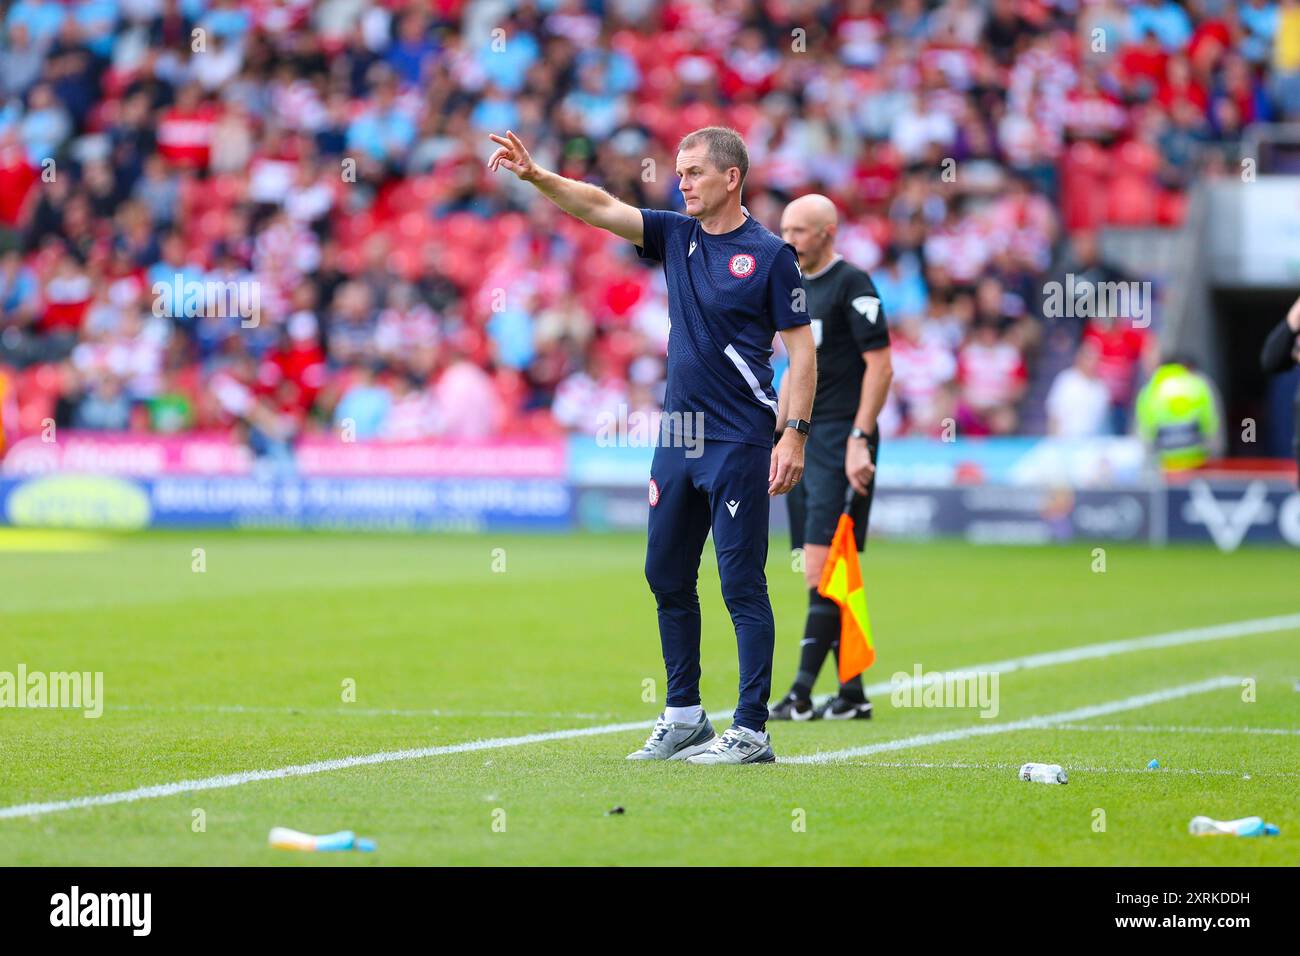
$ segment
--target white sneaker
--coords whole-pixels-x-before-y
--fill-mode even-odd
[[[762,736],[751,730],[734,724],[721,736],[716,738],[708,748],[702,752],[687,758],[687,763],[698,764],[728,764],[767,763],[774,762],[776,758],[766,734]]]
[[[627,760],[683,760],[707,750],[717,738],[716,732],[705,714],[699,724],[668,721],[662,714],[657,719],[651,734],[642,748],[627,755]]]

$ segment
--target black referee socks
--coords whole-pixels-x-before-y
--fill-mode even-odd
[[[838,639],[841,627],[840,608],[835,602],[820,595],[815,586],[809,589],[809,606],[801,649],[799,669],[790,693],[798,700],[809,700],[818,675],[832,646]]]

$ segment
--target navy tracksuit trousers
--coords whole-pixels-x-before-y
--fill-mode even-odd
[[[662,650],[667,674],[667,706],[699,705],[701,619],[696,584],[704,541],[712,529],[723,596],[735,628],[739,659],[739,696],[733,722],[749,729],[763,730],[768,714],[775,626],[765,576],[769,528],[768,479],[772,449],[735,442],[705,441],[698,457],[687,457],[687,448],[662,445],[656,448],[651,471],[649,526],[645,575],[657,601]]]

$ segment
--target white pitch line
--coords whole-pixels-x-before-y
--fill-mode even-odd
[[[1107,642],[1097,643],[952,669],[957,673],[1027,670],[1145,650],[1235,638],[1300,628],[1300,613],[1289,615],[1246,620]],[[372,716],[499,717],[560,717],[576,719],[598,719],[611,715],[588,713],[538,713],[534,715],[521,711],[477,712],[456,712],[432,710],[394,710],[375,708],[338,708],[334,711],[323,710],[319,712]],[[287,706],[277,708],[242,705],[110,705],[107,710],[174,710],[180,712],[267,713],[312,712],[311,708]],[[872,684],[865,688],[868,694],[885,694],[899,687],[910,687],[917,682],[912,676],[896,685],[891,681]]]
[[[1300,728],[1209,727],[1199,726],[1111,725],[1073,724],[1056,724],[1052,729],[1085,732],[1157,733],[1174,735],[1185,734],[1230,734],[1292,736],[1300,736]]]
[[[977,725],[946,731],[918,735],[835,751],[828,751],[779,759],[780,763],[809,764],[833,762],[855,757],[944,743],[976,737],[1007,733],[1023,730],[1052,728],[1052,724],[1078,721],[1136,709],[1238,684],[1239,677],[1223,676],[1207,680],[1108,702],[1005,723]]]
[[[343,716],[378,716],[459,718],[483,719],[490,718],[607,719],[616,715],[609,713],[511,711],[463,711],[432,709],[357,708],[346,706],[327,708],[320,707],[233,705],[179,705],[123,704],[106,706],[106,711],[131,711],[177,713],[269,714],[290,715]]]
[[[411,759],[472,750],[523,745],[531,743],[619,732],[646,726],[646,720],[467,743],[336,759],[274,770],[246,772],[67,800],[0,808],[0,819],[57,812],[70,809],[168,796],[196,790],[230,787],[260,780],[312,774],[361,765]],[[1300,613],[1282,616],[1249,620],[1088,645],[965,667],[961,671],[1009,671],[1030,669],[1145,650],[1296,629],[1300,629]],[[877,694],[893,690],[893,682],[870,685],[866,691]],[[808,758],[789,758],[783,762],[817,762],[818,754]],[[993,728],[976,728],[977,733],[1004,732]],[[1084,719],[1074,711],[1060,720]],[[923,738],[907,738],[897,744]],[[716,714],[722,720],[727,714]],[[972,734],[964,733],[958,739]]]
[[[275,769],[237,773],[58,801],[32,803],[0,808],[0,819],[36,816],[82,808],[118,804],[208,790],[228,788],[265,780],[311,775],[354,767],[424,758],[448,754],[472,752],[641,729],[646,721],[632,722],[420,748],[335,759]],[[782,759],[781,763],[818,763],[986,735],[1049,727],[1054,722],[1078,721],[1139,708],[1237,684],[1241,678],[1225,676],[1110,702],[993,726],[977,726],[881,742],[874,745]],[[724,712],[716,715],[720,720],[730,716]]]
[[[1133,638],[1084,645],[960,668],[961,672],[979,671],[1004,673],[1011,671],[1032,669],[1112,656],[1133,652],[1243,637],[1296,629],[1300,629],[1300,613],[1287,615],[1246,620]],[[866,687],[868,695],[891,692],[896,686],[909,687],[917,682],[910,675],[908,680],[897,685],[892,682],[882,682]]]
[[[1300,773],[1284,771],[1247,771],[1222,769],[1170,768],[1101,767],[1071,766],[1066,768],[1069,773],[1133,774],[1152,775],[1170,774],[1175,775],[1254,777],[1300,777]],[[947,763],[925,762],[886,762],[864,761],[851,764],[855,766],[890,769],[987,770],[1006,771],[1019,769],[1023,764],[993,763],[969,763],[957,762]]]
[[[648,722],[643,720],[629,723],[538,733],[513,737],[488,739],[463,743],[385,752],[327,760],[269,770],[243,772],[145,787],[124,791],[42,803],[32,803],[0,808],[0,819],[48,814],[73,809],[131,802],[193,792],[234,787],[258,781],[311,775],[360,766],[410,760],[443,755],[487,750],[645,728]]]

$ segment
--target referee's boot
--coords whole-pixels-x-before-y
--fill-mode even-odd
[[[807,721],[815,719],[820,716],[818,710],[809,699],[800,699],[792,692],[769,709],[769,720],[780,720]]]
[[[820,713],[821,719],[834,720],[868,719],[872,717],[872,704],[864,694],[858,699],[837,694],[822,707]]]
[[[642,748],[627,755],[627,760],[682,760],[708,750],[718,737],[707,715],[702,714],[701,721],[697,724],[669,721],[661,714]]]

